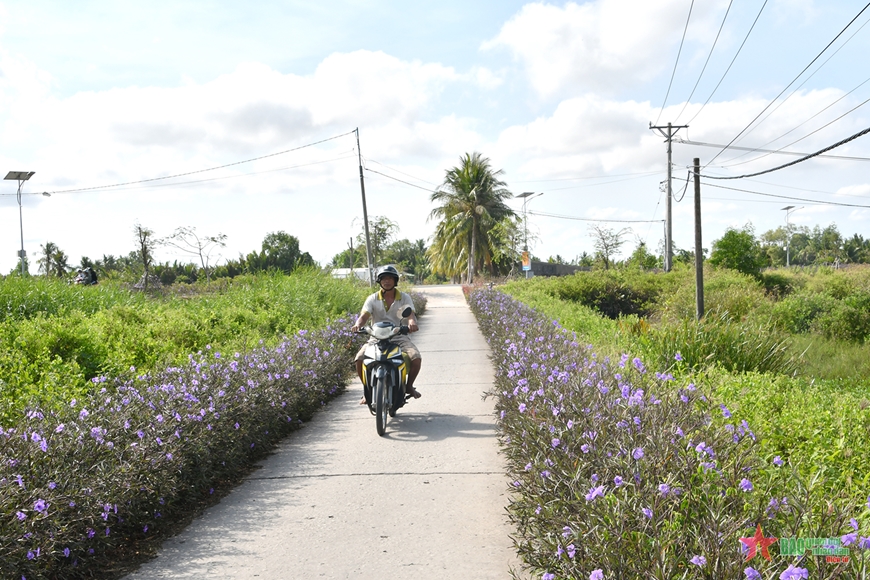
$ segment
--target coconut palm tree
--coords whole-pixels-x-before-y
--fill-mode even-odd
[[[438,205],[430,214],[429,219],[439,219],[429,252],[434,272],[450,276],[462,275],[463,262],[467,262],[467,278],[469,284],[473,281],[475,270],[488,265],[493,274],[493,234],[497,224],[507,217],[515,217],[515,213],[503,201],[513,196],[500,179],[503,170],[492,170],[489,159],[475,152],[461,157],[459,165],[446,171],[444,182],[439,190],[433,193],[430,199]]]
[[[52,242],[46,242],[46,244],[40,246],[40,258],[36,261],[39,265],[39,272],[48,277],[53,275],[57,277],[61,277],[65,276],[70,267],[68,263],[68,257],[65,252]]]

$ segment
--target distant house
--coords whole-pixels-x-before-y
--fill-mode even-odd
[[[345,279],[354,276],[358,279],[369,283],[369,272],[368,268],[332,268],[331,272],[332,278]]]

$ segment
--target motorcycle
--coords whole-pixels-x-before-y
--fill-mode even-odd
[[[406,390],[410,361],[399,345],[390,340],[395,336],[409,334],[409,327],[405,324],[395,325],[387,320],[359,330],[359,334],[367,334],[376,340],[367,345],[363,361],[363,382],[365,399],[370,411],[376,418],[377,433],[381,436],[385,434],[388,417],[395,417],[396,411],[403,406],[410,397]],[[409,306],[402,312],[403,322],[413,312]]]

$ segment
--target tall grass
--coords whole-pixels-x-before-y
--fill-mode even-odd
[[[192,296],[174,295],[147,297],[112,284],[84,287],[37,279],[20,280],[10,277],[0,283],[0,291],[8,304],[7,312],[16,313],[0,323],[0,421],[9,424],[25,405],[52,406],[52,400],[67,400],[88,391],[90,379],[97,376],[127,376],[131,368],[146,371],[185,362],[189,354],[203,350],[207,344],[219,349],[246,352],[262,346],[272,346],[301,329],[322,328],[328,321],[358,310],[369,289],[347,280],[336,280],[315,269],[300,269],[292,275],[274,274],[240,277],[215,292]]]

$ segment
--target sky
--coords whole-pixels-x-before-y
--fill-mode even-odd
[[[595,0],[584,2],[326,0],[242,3],[219,0],[88,1],[0,0],[0,171],[35,171],[17,202],[17,181],[0,181],[0,273],[14,270],[22,238],[34,274],[40,246],[53,241],[78,265],[82,256],[126,255],[135,249],[133,229],[137,223],[164,238],[183,226],[203,235],[227,235],[218,262],[257,250],[266,234],[282,230],[297,237],[303,250],[324,266],[361,231],[363,213],[356,130],[362,155],[368,216],[384,216],[399,224],[398,238],[429,240],[433,230],[431,194],[465,153],[479,152],[500,170],[510,192],[540,194],[527,202],[529,246],[535,257],[572,259],[595,250],[592,225],[624,232],[623,258],[641,242],[655,250],[663,244],[666,207],[667,143],[651,126],[682,125],[673,142],[673,238],[676,249],[694,248],[694,188],[683,189],[693,157],[700,158],[703,247],[708,248],[730,228],[753,227],[757,235],[788,223],[811,228],[835,224],[843,235],[870,238],[870,135],[859,137],[821,156],[756,177],[722,180],[772,169],[842,141],[870,126],[870,38],[870,12],[860,0]],[[193,261],[191,257],[167,247],[157,250],[157,260]],[[522,215],[522,198],[507,202]]]

